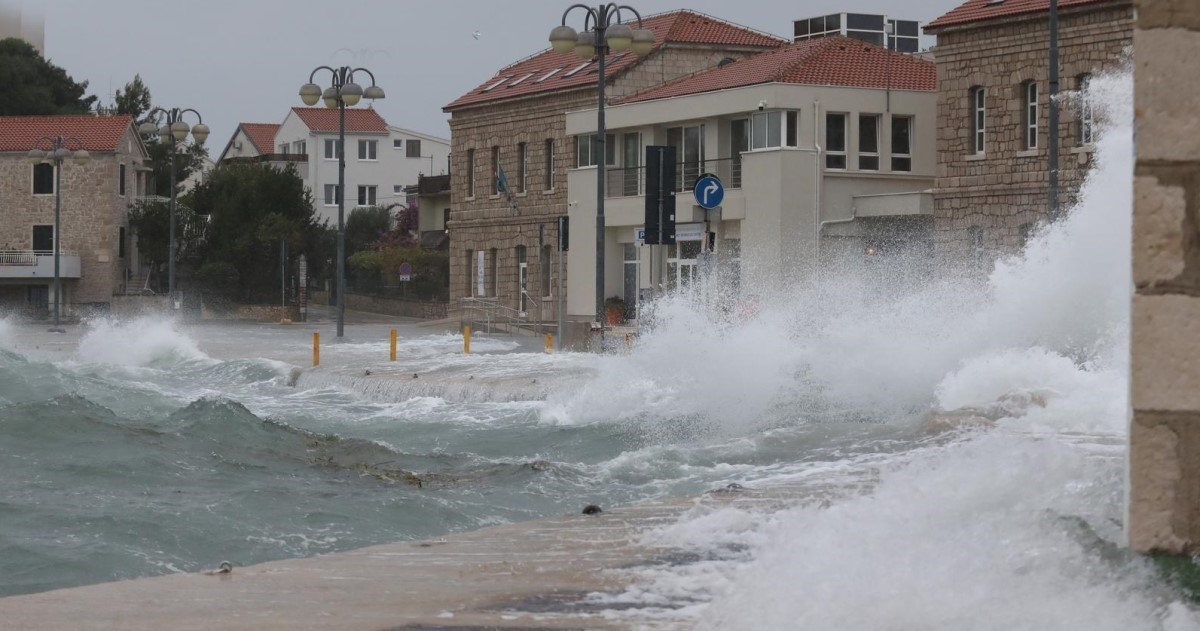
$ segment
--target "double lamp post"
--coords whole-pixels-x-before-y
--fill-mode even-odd
[[[364,68],[318,66],[310,74],[309,82],[300,87],[299,94],[304,105],[313,106],[321,100],[328,109],[337,109],[339,113],[339,138],[337,147],[338,163],[338,184],[337,191],[338,219],[336,271],[337,313],[336,336],[341,339],[344,335],[345,289],[345,215],[344,206],[345,188],[345,108],[355,106],[364,98],[371,100],[383,99],[385,95],[383,89],[377,86],[374,75]],[[317,73],[323,70],[332,74],[330,86],[323,89],[313,81]],[[364,73],[370,77],[371,85],[365,89],[354,80],[356,73]]]
[[[649,54],[655,42],[653,31],[643,28],[641,15],[629,6],[607,3],[592,7],[582,4],[573,4],[563,13],[561,25],[552,29],[549,39],[554,51],[564,55],[573,50],[584,59],[598,58],[598,99],[597,130],[593,154],[597,167],[595,300],[596,321],[602,333],[605,321],[604,308],[605,278],[605,192],[607,144],[605,118],[606,54],[630,50],[638,55]],[[584,11],[584,28],[581,33],[566,24],[568,15],[576,8]],[[624,23],[622,12],[627,12],[636,17],[638,28],[634,29]]]
[[[84,142],[75,136],[43,136],[34,142],[34,148],[27,154],[34,163],[54,165],[55,214],[55,221],[53,237],[54,279],[54,324],[50,332],[62,333],[60,317],[62,295],[60,273],[61,217],[61,174],[62,164],[65,159],[71,158],[81,165],[90,159],[90,154],[84,147]]]
[[[197,144],[203,144],[210,133],[208,126],[203,123],[201,115],[195,110],[174,108],[169,109],[155,108],[148,113],[145,121],[138,128],[139,133],[146,135],[158,134],[161,142],[169,143],[170,161],[169,233],[168,274],[168,295],[173,307],[178,308],[176,293],[176,248],[177,166],[176,162],[177,146],[185,141],[190,131]],[[197,123],[190,127],[184,120],[184,115],[189,113],[195,116]],[[158,124],[162,118],[162,125]]]

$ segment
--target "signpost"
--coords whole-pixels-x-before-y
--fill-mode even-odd
[[[654,264],[655,254],[654,245],[674,245],[676,241],[675,229],[676,213],[675,201],[676,179],[676,149],[671,146],[646,146],[646,177],[644,230],[643,243],[650,246],[650,265],[649,272],[652,290],[652,297],[660,283],[655,274]]]
[[[409,282],[412,278],[413,268],[411,263],[407,262],[402,262],[399,267],[398,274],[398,280],[401,282]]]
[[[556,315],[557,319],[556,352],[562,350],[562,337],[564,333],[565,321],[563,283],[563,254],[569,250],[569,216],[558,216],[557,221],[558,236],[557,295]]]
[[[694,195],[698,204],[703,208],[709,210],[717,207],[722,203],[724,195],[724,190],[723,185],[718,177],[711,175],[705,175],[697,180],[694,190]]]

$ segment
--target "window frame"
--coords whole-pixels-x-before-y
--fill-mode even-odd
[[[858,170],[879,172],[880,168],[880,140],[882,115],[874,113],[861,113],[857,114],[858,126]],[[865,121],[873,121],[874,127],[874,134],[864,134],[864,125]],[[864,144],[869,136],[873,136],[873,150],[866,147]]]
[[[339,160],[339,152],[344,156],[344,151],[341,151],[340,142],[337,138],[332,139],[327,138],[324,140],[323,159],[329,161],[335,161]]]
[[[826,112],[825,123],[825,144],[824,151],[826,155],[825,169],[834,170],[844,171],[848,169],[848,128],[849,114],[845,112]],[[834,128],[831,124],[832,117],[839,117],[841,121],[841,149],[834,149],[830,133]],[[833,164],[840,161],[840,167]]]
[[[544,191],[553,191],[555,187],[555,139],[549,138],[544,141]]]
[[[527,193],[528,166],[528,144],[523,141],[518,143],[517,151],[518,169],[518,193],[523,194]]]
[[[378,161],[378,141],[375,139],[358,139],[358,160],[371,162]]]
[[[1021,84],[1022,100],[1022,123],[1023,148],[1028,151],[1037,150],[1039,146],[1039,124],[1040,108],[1038,100],[1039,96],[1039,89],[1036,80],[1029,80]]]
[[[1077,141],[1081,147],[1089,147],[1095,144],[1095,111],[1087,92],[1090,83],[1094,78],[1091,73],[1084,73],[1077,76],[1078,108],[1076,114],[1078,119],[1077,134]]]
[[[467,198],[472,200],[475,196],[475,149],[470,147],[467,151]]]
[[[392,150],[401,150],[405,149],[404,139],[398,138],[392,138]]]
[[[891,118],[891,154],[890,161],[891,171],[912,173],[912,147],[914,136],[915,117],[910,115],[897,115],[893,114]],[[906,129],[905,139],[906,151],[897,151],[897,125],[898,121],[903,121]],[[906,161],[908,168],[898,168],[898,161]]]
[[[987,89],[983,86],[972,86],[969,92],[970,97],[971,127],[971,143],[972,154],[981,156],[986,154],[987,128],[987,109],[986,105]]]
[[[323,198],[325,207],[335,207],[338,205],[339,197],[338,184],[324,184],[324,193]]]
[[[420,139],[408,139],[406,143],[406,158],[421,158],[421,143]]]
[[[500,145],[493,145],[491,148],[491,195],[494,197],[499,196],[499,171],[501,167],[500,162]]]
[[[377,205],[378,197],[378,185],[357,185],[357,191],[358,195],[357,197],[358,203],[356,207],[371,207]]]
[[[125,162],[118,165],[119,169],[118,180],[118,197],[125,197],[127,192],[127,170]]]
[[[57,190],[57,166],[52,163],[37,163],[31,165],[31,194],[35,196],[47,196],[56,194]],[[49,181],[49,191],[38,192],[38,173],[39,167],[43,169],[47,168],[50,170]]]

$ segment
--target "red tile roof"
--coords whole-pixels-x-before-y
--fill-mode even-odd
[[[444,107],[448,111],[463,106],[527,95],[595,85],[598,65],[595,61],[587,62],[572,52],[561,54],[548,49],[503,68],[493,77]],[[789,41],[693,11],[681,10],[645,17],[642,25],[654,32],[656,49],[667,43],[732,46],[754,48],[773,48]],[[609,54],[606,58],[606,77],[615,76],[636,63],[639,57],[630,52]],[[584,68],[571,75],[571,71],[585,64]]]
[[[33,148],[38,139],[44,136],[73,136],[82,141],[84,149],[95,152],[114,152],[118,147],[121,139],[132,123],[131,117],[126,115],[112,116],[64,115],[60,116],[22,116],[0,117],[0,152],[27,152]],[[43,149],[47,148],[44,144],[38,146]]]
[[[961,5],[926,25],[925,31],[932,34],[942,27],[972,23],[1025,14],[1049,11],[1049,0],[1003,0],[999,2],[992,0],[968,0]],[[1109,0],[1059,0],[1059,9],[1101,2]]]
[[[901,53],[888,51],[880,46],[840,36],[831,36],[791,44],[666,84],[632,96],[622,102],[636,102],[694,94],[767,83],[787,83],[807,85],[838,86],[906,90],[935,91],[937,87],[936,64]]]
[[[347,107],[345,111],[345,131],[356,133],[388,133],[387,123],[374,109],[358,107],[353,108]],[[339,115],[338,110],[321,107],[294,107],[293,110],[311,131],[320,132],[337,132],[339,128]]]
[[[275,153],[274,144],[274,139],[277,132],[281,125],[272,123],[241,123],[239,126],[245,133],[257,150],[259,154],[268,154]]]

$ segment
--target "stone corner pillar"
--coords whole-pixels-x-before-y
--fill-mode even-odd
[[[1131,323],[1131,403],[1133,414],[1130,430],[1128,528],[1129,546],[1140,552],[1192,553],[1200,551],[1200,229],[1200,55],[1200,3],[1195,0],[1136,0],[1138,14],[1134,42],[1137,161],[1134,190],[1133,255],[1134,296]]]

